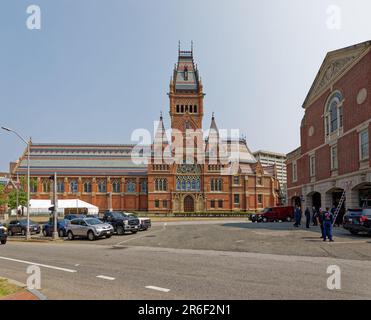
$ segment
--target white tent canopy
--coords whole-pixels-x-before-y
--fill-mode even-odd
[[[76,208],[81,209],[87,209],[89,215],[90,214],[96,215],[100,212],[98,207],[86,202],[79,199],[64,199],[62,200],[58,200],[57,203],[58,213],[64,213],[64,209],[72,209]],[[32,199],[30,202],[30,214],[40,214],[48,212],[48,210],[52,205],[51,200],[45,200]],[[25,208],[25,209],[27,213],[27,208]]]

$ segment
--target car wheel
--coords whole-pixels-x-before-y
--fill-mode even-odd
[[[352,230],[349,232],[353,235],[358,235],[359,233],[359,231],[353,230]]]
[[[291,222],[292,218],[291,220],[291,217],[287,217],[286,220],[287,222]]]
[[[44,237],[47,237],[47,233],[46,230],[42,230],[44,231],[42,232]]]
[[[23,228],[21,232],[22,236],[25,236],[26,234],[26,232]]]
[[[13,234],[12,230],[9,230],[8,233],[9,236],[13,236]]]
[[[125,232],[123,227],[122,226],[118,226],[117,229],[117,234],[119,235],[123,235],[124,233]]]
[[[74,236],[72,232],[73,231],[69,231],[67,235],[69,241],[70,240],[74,240]]]
[[[6,244],[7,240],[1,240],[1,244],[4,245]]]
[[[89,231],[87,235],[88,239],[88,240],[93,241],[97,238],[95,236],[93,232],[94,231]]]
[[[268,219],[264,217],[262,220],[264,223],[268,222]]]
[[[59,230],[59,237],[63,238],[64,237],[64,233],[63,230]]]
[[[136,231],[131,231],[132,234],[136,234],[138,232]]]
[[[107,240],[108,239],[111,238],[111,235],[106,235]]]

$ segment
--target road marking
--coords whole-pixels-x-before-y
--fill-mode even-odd
[[[106,276],[102,275],[99,275],[95,277],[99,278],[112,281],[116,279],[113,277]]]
[[[167,223],[164,223],[163,228],[159,230],[149,233],[144,234],[140,236],[135,237],[124,240],[112,246],[114,247],[119,246],[124,243],[134,240],[140,239],[149,236],[147,235],[152,235],[166,230]]]
[[[16,259],[4,257],[1,257],[0,255],[0,259],[16,262],[25,264],[30,265],[34,265],[42,267],[56,270],[73,273],[78,272],[75,270],[64,268],[48,265],[38,263],[34,262],[27,261]]]
[[[146,286],[145,288],[154,290],[163,292],[167,292],[166,293],[170,291],[170,289],[163,288],[155,286]]]
[[[244,240],[237,240],[236,243],[240,243],[245,241]]]
[[[76,267],[80,266],[80,264],[75,264],[75,268]]]

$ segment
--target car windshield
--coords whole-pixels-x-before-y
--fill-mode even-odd
[[[118,212],[112,212],[112,216],[115,218],[121,218],[126,216],[122,213]]]
[[[27,220],[21,220],[20,222],[19,220],[20,224],[24,225],[27,225]],[[33,224],[34,225],[38,223],[31,220],[30,221],[30,225]]]
[[[269,212],[270,208],[266,208],[264,209],[258,213],[265,213]]]
[[[98,220],[100,219],[92,218],[88,218],[90,219],[85,219],[85,222],[89,225],[93,225],[102,224],[102,221]]]

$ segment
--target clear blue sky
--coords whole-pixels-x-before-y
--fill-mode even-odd
[[[168,84],[177,55],[178,40],[182,41],[182,48],[187,49],[193,39],[195,55],[206,91],[204,126],[209,127],[211,114],[214,110],[219,128],[239,128],[247,137],[251,150],[264,149],[286,153],[299,146],[299,128],[303,112],[301,105],[327,51],[371,39],[370,1],[278,0],[181,0],[2,0],[0,23],[0,124],[16,129],[25,136],[31,136],[34,142],[51,142],[130,143],[131,132],[137,128],[151,128],[162,109],[168,128]],[[0,170],[7,170],[9,161],[16,160],[25,147],[15,137],[0,131]],[[40,5],[42,12],[42,31],[31,31],[26,28],[26,7],[31,4]],[[340,6],[342,18],[340,31],[329,29],[326,24],[328,17],[326,10],[330,4]]]

